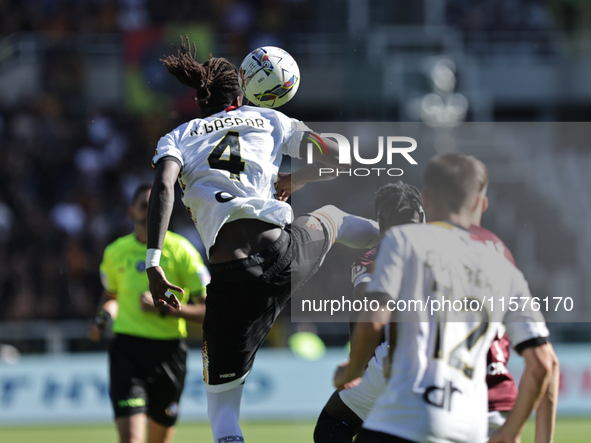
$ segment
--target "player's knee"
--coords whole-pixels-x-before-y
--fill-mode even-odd
[[[312,213],[316,213],[316,212],[324,214],[330,216],[331,218],[340,219],[344,218],[348,214],[341,210],[337,207],[333,205],[326,205],[320,208],[319,208],[312,212]]]
[[[314,216],[324,223],[330,229],[334,230],[334,236],[337,237],[346,218],[349,214],[341,210],[333,205],[326,205],[322,207],[313,211],[310,215]]]
[[[314,432],[314,443],[351,443],[355,434],[350,426],[346,423],[333,417],[327,413],[325,409],[323,409],[318,419]]]

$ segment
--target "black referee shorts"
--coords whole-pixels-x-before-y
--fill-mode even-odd
[[[204,334],[203,352],[204,381],[209,392],[222,392],[242,383],[253,365],[255,354],[262,344],[275,320],[294,292],[316,272],[330,247],[326,229],[318,229],[319,223],[314,217],[314,223],[308,223],[312,216],[306,215],[297,218],[291,225],[287,225],[277,240],[265,250],[247,258],[210,266],[211,281],[207,288],[206,311],[203,327]]]
[[[117,334],[110,344],[109,349],[110,371],[110,393],[115,417],[125,417],[140,413],[145,413],[156,422],[165,427],[173,426],[177,419],[180,398],[184,385],[186,370],[187,347],[184,340],[156,340],[121,334]]]

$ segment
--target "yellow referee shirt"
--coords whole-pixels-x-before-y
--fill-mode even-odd
[[[140,297],[142,293],[149,290],[149,283],[146,273],[145,263],[147,246],[137,240],[136,235],[132,233],[115,241],[106,248],[100,267],[101,278],[106,292],[116,294],[119,307],[117,318],[113,320],[112,332],[126,334],[145,338],[167,340],[186,337],[187,333],[185,319],[167,316],[163,317],[154,313],[142,312],[140,305]],[[168,231],[165,238],[160,263],[169,281],[184,289],[185,294],[175,293],[182,305],[187,304],[190,295],[202,297],[205,293],[205,287],[209,281],[209,274],[198,252],[186,238],[172,232]]]

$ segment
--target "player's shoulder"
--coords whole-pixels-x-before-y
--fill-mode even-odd
[[[136,241],[134,234],[130,232],[130,234],[120,237],[115,240],[106,247],[104,253],[105,256],[116,256],[117,254],[126,253],[132,245],[134,245]]]
[[[496,242],[503,242],[496,234],[489,230],[481,226],[471,225],[470,230],[471,237],[477,240],[485,241],[488,240]]]
[[[495,275],[501,281],[512,282],[522,284],[525,282],[525,278],[520,270],[516,267],[512,256],[508,250],[504,253],[497,244],[493,244],[492,240],[484,240],[478,237],[473,236],[471,232],[469,239],[469,245],[471,250],[477,254],[478,259],[481,264],[482,268]]]
[[[480,241],[488,246],[495,249],[499,253],[503,255],[515,266],[515,261],[513,256],[509,249],[505,244],[496,234],[489,230],[480,226],[472,225],[470,229],[471,238],[475,240]]]
[[[277,116],[284,116],[286,115],[276,109],[259,107],[245,105],[236,109],[234,112],[240,112],[260,114],[262,116],[276,117]]]
[[[178,139],[182,138],[186,134],[191,131],[187,131],[199,124],[202,119],[196,118],[183,123],[179,125],[169,132],[162,138],[171,137]]]
[[[408,224],[396,226],[390,229],[387,233],[384,239],[390,246],[394,244],[400,249],[415,250],[436,250],[441,251],[446,254],[455,254],[464,249],[462,245],[467,245],[477,250],[481,248],[489,249],[484,242],[471,238],[470,232],[466,229],[448,222],[431,222],[426,224]]]
[[[440,227],[434,224],[412,223],[398,225],[390,228],[387,232],[384,238],[390,241],[394,240],[399,242],[402,241],[416,242],[423,241],[426,237],[430,238],[441,234]]]

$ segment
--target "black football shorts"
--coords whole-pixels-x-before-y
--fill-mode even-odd
[[[412,441],[395,436],[380,432],[362,429],[357,437],[356,442],[363,443],[413,443]]]
[[[110,393],[115,417],[125,417],[140,413],[145,413],[156,422],[163,426],[169,427],[175,424],[178,414],[179,402],[184,385],[186,370],[187,347],[184,340],[156,340],[121,334],[117,334],[110,344],[109,350],[110,370]]]
[[[210,265],[211,281],[207,288],[206,311],[204,323],[203,364],[206,389],[211,392],[222,392],[242,383],[252,367],[256,353],[264,341],[275,320],[294,292],[317,271],[330,246],[326,230],[317,219],[308,214],[297,218],[291,225],[287,225],[277,240],[265,250],[247,258],[219,264]]]

